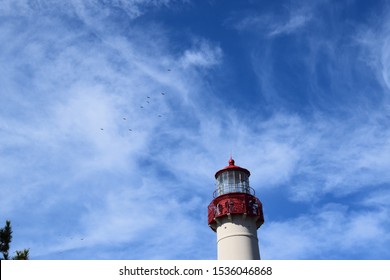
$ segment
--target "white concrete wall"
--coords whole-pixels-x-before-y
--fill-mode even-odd
[[[217,228],[217,241],[218,259],[223,260],[260,260],[260,255],[257,236],[256,217],[247,217],[243,215],[231,215],[230,218],[225,216],[225,217],[218,218],[219,225]]]

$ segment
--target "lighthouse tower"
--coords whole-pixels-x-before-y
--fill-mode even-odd
[[[234,159],[230,158],[229,165],[215,173],[216,183],[216,189],[213,195],[213,199],[208,207],[208,223],[211,229],[217,233],[217,243],[218,259],[223,260],[256,260],[260,259],[260,255],[257,234],[257,230],[264,222],[262,206],[261,202],[255,195],[255,191],[249,185],[249,180],[250,172],[246,169],[235,165]]]

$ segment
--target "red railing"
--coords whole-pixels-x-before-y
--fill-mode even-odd
[[[211,227],[215,230],[216,226],[216,219],[227,215],[231,215],[244,214],[248,216],[257,217],[257,226],[260,227],[264,222],[263,212],[262,208],[262,204],[258,198],[253,195],[245,193],[231,193],[223,195],[217,197],[212,201],[208,207],[208,222]]]

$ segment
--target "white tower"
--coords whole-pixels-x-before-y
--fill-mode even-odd
[[[216,189],[213,195],[214,198],[208,208],[208,223],[212,230],[217,232],[217,241],[218,259],[223,260],[260,260],[260,255],[257,234],[257,230],[264,222],[262,205],[259,199],[255,196],[255,192],[249,185],[249,180],[250,172],[246,169],[235,165],[234,160],[230,158],[228,166],[220,170],[215,175],[216,181]]]

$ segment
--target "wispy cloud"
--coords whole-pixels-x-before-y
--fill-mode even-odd
[[[131,19],[137,18],[150,9],[154,8],[167,7],[174,2],[185,2],[187,1],[164,0],[157,1],[153,0],[127,0],[90,0],[86,1],[74,0],[64,2],[59,0],[38,0],[28,1],[22,0],[8,1],[6,0],[1,2],[2,13],[15,15],[16,14],[31,15],[34,13],[57,14],[60,10],[62,14],[82,16],[81,17],[85,19],[87,17],[92,20],[93,15],[100,17],[106,17],[112,15],[116,10],[127,15]]]
[[[249,12],[245,15],[240,14],[236,20],[236,16],[232,17],[229,21],[234,28],[240,31],[261,31],[265,35],[271,37],[281,35],[287,35],[298,31],[303,28],[308,24],[309,24],[313,17],[313,13],[314,5],[306,3],[305,5],[299,4],[289,7],[285,6],[282,12],[278,13],[275,12],[271,13],[264,12],[258,13]]]
[[[227,82],[229,64],[227,46],[211,38],[190,34],[185,45],[171,39],[170,31],[156,22],[139,24],[135,19],[147,14],[148,9],[167,7],[174,2],[114,1],[108,3],[100,1],[43,2],[37,1],[2,1],[2,16],[8,19],[1,25],[0,40],[8,43],[0,45],[0,95],[2,107],[0,114],[0,141],[1,213],[15,223],[15,248],[30,247],[34,258],[204,258],[215,257],[215,235],[207,226],[206,210],[214,188],[213,173],[225,164],[232,150],[237,163],[251,170],[251,183],[260,196],[272,191],[307,210],[295,215],[283,213],[283,219],[268,220],[259,233],[264,258],[287,258],[358,257],[358,252],[365,251],[365,242],[379,249],[389,243],[387,215],[390,207],[383,198],[387,196],[390,142],[386,96],[388,88],[388,40],[379,40],[384,33],[355,31],[360,39],[346,44],[325,36],[305,37],[288,46],[296,51],[285,59],[283,49],[279,52],[256,37],[245,51],[256,80],[258,94],[265,97],[265,104],[257,105],[268,114],[245,110],[228,102],[232,96],[216,94],[219,85]],[[248,28],[263,22],[267,36],[260,39],[275,43],[276,36],[297,34],[314,20],[314,14],[292,8],[284,17],[274,19],[269,15],[242,18],[237,27]],[[365,34],[377,39],[378,44],[369,44]],[[225,79],[213,79],[216,68]],[[367,67],[368,57],[376,57],[375,63]],[[365,199],[346,201],[352,197],[361,197],[364,192]],[[295,97],[306,100],[295,104]],[[305,55],[299,52],[304,43]],[[360,61],[353,60],[358,53]]]
[[[167,161],[172,167],[180,166],[181,162],[172,163],[169,156],[165,159],[158,156],[168,154],[169,142],[176,141],[174,130],[184,126],[190,117],[193,102],[187,102],[196,96],[201,83],[195,79],[190,79],[185,69],[192,65],[202,68],[208,68],[218,63],[222,52],[220,48],[204,40],[183,52],[182,64],[177,62],[175,55],[169,52],[168,45],[163,36],[156,37],[162,44],[156,46],[148,39],[158,33],[150,30],[146,33],[134,27],[132,40],[111,33],[101,22],[94,26],[79,25],[77,32],[66,28],[71,24],[78,24],[78,20],[85,22],[92,19],[84,15],[68,19],[58,19],[49,15],[33,22],[32,17],[46,9],[26,5],[26,11],[20,19],[31,23],[26,28],[11,20],[3,28],[3,40],[9,43],[2,48],[1,60],[9,66],[0,80],[5,83],[1,96],[7,107],[1,114],[1,134],[2,150],[1,165],[9,167],[2,170],[2,189],[7,198],[2,200],[2,212],[15,220],[15,232],[19,232],[19,221],[12,218],[21,200],[27,208],[34,207],[26,223],[31,226],[27,233],[33,235],[41,231],[48,231],[49,238],[42,240],[37,236],[22,246],[34,248],[32,257],[41,258],[93,247],[100,243],[135,244],[142,249],[138,258],[149,258],[153,255],[157,258],[186,258],[181,252],[172,253],[178,244],[200,256],[201,252],[190,248],[199,238],[187,238],[168,245],[167,240],[173,240],[172,228],[178,228],[176,223],[182,224],[183,236],[192,236],[186,231],[196,232],[198,216],[194,210],[206,206],[201,203],[199,192],[183,200],[183,191],[175,178],[178,169],[163,169]],[[102,256],[98,250],[95,255],[104,258],[116,258],[115,253]],[[149,230],[151,235],[150,242],[145,242],[143,237]],[[153,179],[157,172],[163,172],[161,180]],[[190,81],[193,86],[191,91],[185,87]],[[52,229],[48,229],[51,223],[58,224]],[[169,182],[163,178],[173,176]],[[89,6],[88,13],[94,12]],[[78,13],[84,10],[77,8]]]
[[[302,14],[297,14],[299,15],[294,15],[288,19],[287,23],[283,23],[273,26],[272,27],[269,33],[270,36],[274,36],[282,34],[288,34],[293,32],[302,27],[310,21],[311,17],[311,16],[306,15]]]
[[[354,37],[356,41],[362,48],[359,58],[370,66],[374,71],[378,77],[378,81],[380,81],[384,87],[386,92],[389,92],[390,88],[390,73],[389,69],[390,61],[389,51],[390,49],[390,41],[388,23],[389,22],[387,19],[383,22],[378,19],[372,19],[375,28],[371,27],[366,27],[362,28],[358,34]]]
[[[186,68],[190,66],[196,66],[207,67],[214,66],[220,63],[222,58],[222,51],[220,47],[210,43],[204,40],[198,40],[194,45],[193,49],[185,50],[184,54],[180,60],[182,67]]]
[[[297,218],[288,221],[274,222],[264,226],[260,241],[264,251],[263,256],[264,259],[321,259],[325,258],[338,259],[370,259],[376,254],[373,251],[380,252],[388,256],[384,249],[390,238],[387,230],[389,225],[387,220],[388,210],[369,210],[353,211],[344,205],[333,204],[329,204],[320,209],[316,209],[316,213],[312,215],[303,215]],[[359,252],[367,250],[372,251],[364,255],[360,255]]]

